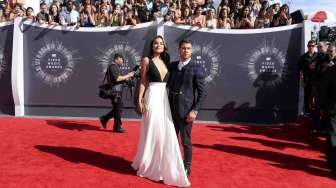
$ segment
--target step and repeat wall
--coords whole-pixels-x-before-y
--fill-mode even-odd
[[[111,30],[80,29],[76,31],[67,31],[56,29],[43,28],[36,26],[24,25],[23,43],[24,43],[24,88],[25,113],[31,115],[86,116],[95,116],[107,110],[101,107],[110,108],[111,106],[110,101],[102,99],[98,97],[98,87],[102,82],[107,66],[113,62],[114,54],[121,53],[125,58],[124,64],[121,68],[122,72],[126,73],[141,62],[141,58],[148,53],[150,39],[156,36],[157,27],[156,23],[148,23],[130,28],[123,28]],[[124,105],[126,109],[133,109],[134,105],[129,87],[124,87]],[[127,113],[128,117],[135,117],[135,110],[130,110],[131,114]]]
[[[14,115],[14,102],[13,97],[11,77],[12,61],[12,55],[13,33],[13,23],[3,23],[0,27],[0,114]]]
[[[181,39],[187,39],[193,42],[193,55],[194,61],[200,64],[205,68],[207,75],[206,79],[208,95],[203,107],[203,113],[200,115],[202,119],[207,119],[223,121],[258,122],[263,123],[274,122],[278,122],[295,119],[298,113],[299,88],[297,63],[301,53],[302,39],[302,27],[298,26],[283,27],[259,30],[230,30],[210,32],[205,29],[199,30],[188,27],[178,27],[168,24],[164,26],[164,36],[168,43],[173,60],[178,60],[178,44]]]
[[[59,26],[51,28],[28,24],[22,24],[23,47],[24,93],[24,107],[25,115],[70,116],[96,117],[105,113],[111,108],[110,101],[98,98],[98,87],[102,82],[106,68],[113,60],[114,53],[122,53],[125,57],[125,62],[121,69],[126,73],[141,62],[141,58],[148,55],[150,42],[157,34],[163,35],[167,42],[172,61],[179,60],[178,45],[180,40],[187,39],[193,42],[193,59],[205,68],[207,75],[206,79],[208,95],[204,104],[202,111],[199,115],[200,120],[268,123],[281,122],[296,119],[298,114],[299,88],[299,83],[297,62],[303,49],[303,24],[276,28],[252,30],[218,30],[198,29],[187,26],[178,26],[168,23],[153,22],[130,27],[92,28],[83,28],[65,29]],[[123,100],[125,105],[124,118],[139,118],[134,109],[133,95],[136,90],[125,87]]]

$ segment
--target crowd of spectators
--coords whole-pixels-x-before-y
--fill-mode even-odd
[[[44,24],[48,24],[70,26],[77,25],[83,27],[104,27],[113,26],[134,25],[155,20],[160,17],[166,21],[170,21],[179,24],[190,25],[203,28],[238,29],[266,28],[271,27],[283,26],[292,24],[292,19],[289,13],[289,5],[277,3],[272,4],[266,0],[222,0],[218,7],[214,6],[213,0],[115,0],[47,0],[41,1],[40,10],[34,10],[30,7],[25,8],[21,3],[9,3],[14,0],[0,0],[1,7],[0,10],[0,22],[9,21],[13,20],[18,16],[23,17],[27,20]]]

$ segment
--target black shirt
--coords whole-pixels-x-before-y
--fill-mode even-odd
[[[309,66],[315,61],[317,54],[315,51],[312,56],[308,53],[310,52],[307,52],[301,56],[299,62],[299,70],[303,72],[304,79],[305,83],[310,82],[312,78],[313,72],[313,71]]]
[[[109,67],[109,73],[107,78],[108,82],[114,84],[118,84],[117,81],[117,79],[120,74],[120,70],[119,65],[112,63]]]

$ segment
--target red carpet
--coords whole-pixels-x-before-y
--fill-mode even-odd
[[[67,120],[49,119],[15,118],[1,117],[0,122],[0,187],[68,187],[72,188],[79,187],[138,187],[142,188],[169,187],[164,184],[150,181],[136,176],[130,165],[135,153],[139,129],[139,122],[125,122],[124,127],[129,131],[125,134],[118,134],[100,128],[98,121],[90,120]],[[259,188],[292,187],[311,187],[336,188],[336,183],[335,179],[327,168],[323,152],[324,148],[323,140],[312,137],[304,126],[297,124],[292,124],[281,127],[242,126],[230,124],[195,124],[192,133],[192,138],[194,147],[192,169],[190,179],[192,187],[211,188],[255,187]]]

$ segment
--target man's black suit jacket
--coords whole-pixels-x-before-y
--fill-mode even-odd
[[[178,91],[173,91],[173,85],[177,78],[177,74],[179,70],[178,67],[179,61],[173,62],[169,65],[170,76],[167,85],[168,85],[170,106],[176,105],[178,106],[174,106],[174,109],[178,109],[178,114],[181,118],[185,118],[190,111],[194,110],[199,112],[204,101],[206,96],[205,76],[206,76],[204,68],[200,65],[191,60],[188,64],[184,66],[182,70],[183,74],[182,79],[176,81],[179,83],[178,87]],[[176,95],[174,101],[173,99],[176,92],[179,92],[178,97],[178,103],[176,100]],[[176,114],[175,112],[171,114]]]

